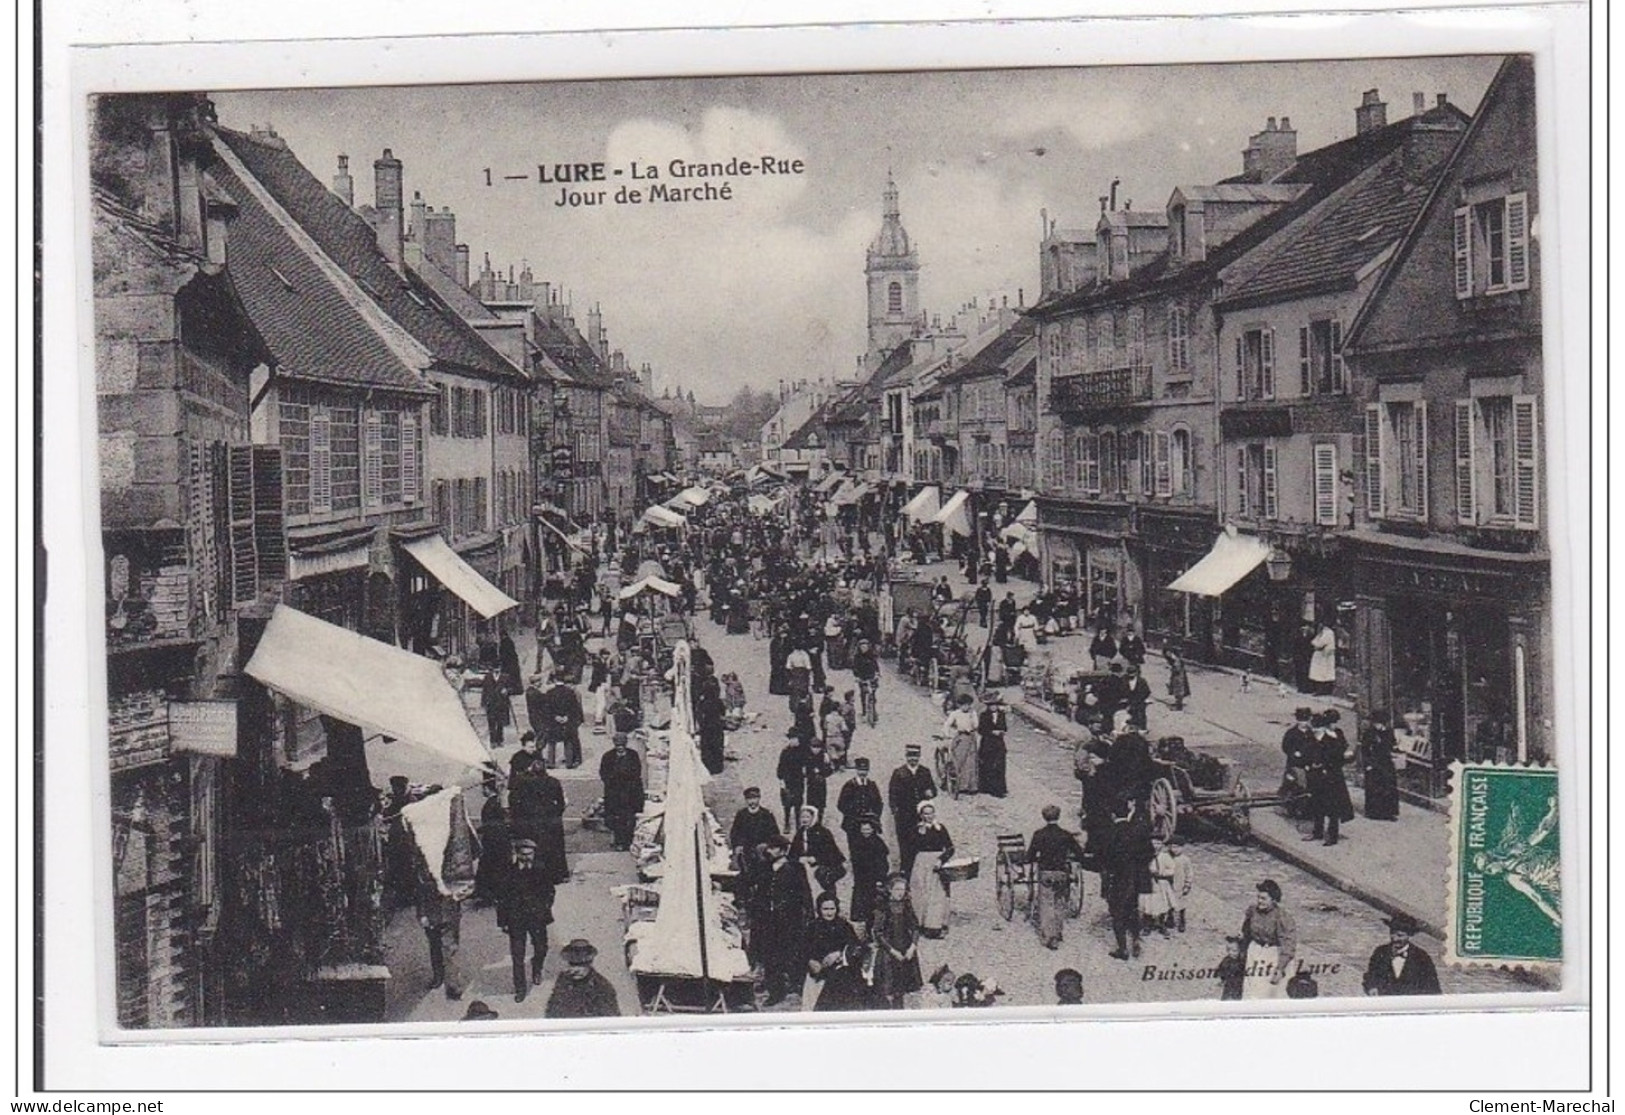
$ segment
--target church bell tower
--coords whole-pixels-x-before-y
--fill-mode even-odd
[[[892,349],[912,336],[919,320],[918,280],[919,274],[918,257],[900,218],[898,190],[889,171],[884,193],[883,224],[867,250],[865,269],[868,299],[868,347],[864,362],[867,374],[872,374]]]

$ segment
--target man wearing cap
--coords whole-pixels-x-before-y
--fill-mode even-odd
[[[905,746],[905,763],[893,771],[888,786],[888,803],[894,819],[894,830],[897,834],[901,868],[905,874],[911,871],[914,857],[914,836],[918,821],[919,803],[937,797],[938,790],[931,772],[921,765],[922,746],[914,742]]]
[[[630,749],[627,733],[615,732],[612,747],[600,759],[600,776],[603,788],[603,806],[605,822],[611,833],[615,851],[629,849],[638,812],[642,809],[644,801],[642,761],[638,754]]]
[[[775,1005],[802,987],[805,941],[812,910],[812,895],[805,870],[788,860],[790,842],[781,834],[776,833],[765,843],[768,859],[768,867],[757,906],[758,916],[752,918],[752,935],[755,939],[755,948],[763,968],[767,1006]]]
[[[1436,995],[1441,994],[1436,968],[1430,956],[1412,942],[1412,936],[1420,930],[1419,924],[1410,916],[1400,913],[1384,919],[1390,930],[1390,942],[1374,949],[1362,981],[1363,988],[1367,996]]]
[[[589,942],[579,937],[570,941],[560,952],[567,966],[558,977],[545,1008],[544,1017],[551,1019],[606,1017],[619,1017],[620,1010],[615,990],[607,978],[592,967],[598,950]]]
[[[867,757],[859,757],[853,761],[854,776],[842,786],[837,798],[836,808],[841,818],[841,827],[849,842],[857,830],[859,820],[866,815],[878,819],[882,811],[882,801],[879,787],[870,778],[871,763]]]
[[[1299,707],[1294,712],[1294,724],[1284,732],[1281,743],[1281,749],[1285,757],[1285,771],[1283,777],[1283,793],[1289,795],[1289,811],[1301,816],[1303,811],[1302,806],[1290,804],[1293,791],[1301,791],[1307,788],[1307,769],[1310,765],[1315,748],[1312,722],[1313,714],[1308,707]]]
[[[1045,825],[1034,833],[1028,845],[1027,860],[1037,875],[1037,927],[1041,942],[1052,951],[1061,944],[1065,919],[1065,896],[1071,881],[1071,863],[1083,861],[1083,853],[1075,835],[1059,825],[1061,810],[1057,805],[1048,804],[1040,811]]]
[[[521,1002],[527,997],[529,985],[541,983],[542,968],[548,948],[547,926],[552,923],[555,885],[537,857],[537,842],[527,835],[514,839],[512,863],[503,880],[502,891],[497,905],[498,927],[509,935],[515,1002]],[[528,979],[526,971],[527,940],[530,946],[531,955]]]

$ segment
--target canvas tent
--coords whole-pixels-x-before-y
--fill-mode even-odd
[[[930,521],[940,524],[955,534],[964,537],[969,536],[972,532],[968,505],[969,493],[961,489],[932,516]]]
[[[940,493],[936,486],[928,485],[913,497],[903,508],[903,513],[913,522],[930,522],[940,509]]]
[[[645,510],[642,515],[641,521],[648,524],[664,528],[681,528],[687,526],[687,519],[682,515],[665,507],[654,505]]]

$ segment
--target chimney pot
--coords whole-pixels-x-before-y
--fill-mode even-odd
[[[1267,117],[1266,131],[1273,131],[1277,130],[1276,118],[1273,116]]]
[[[1280,122],[1280,131],[1292,131],[1290,117],[1282,116]]]
[[[1436,104],[1438,107],[1442,107],[1446,106],[1448,102],[1446,93],[1441,92],[1436,94]]]
[[[1413,115],[1422,115],[1426,109],[1426,98],[1424,93],[1417,91],[1413,93]]]

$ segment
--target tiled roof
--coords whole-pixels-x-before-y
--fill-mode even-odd
[[[1243,280],[1226,283],[1227,293],[1217,306],[1233,308],[1264,303],[1325,290],[1350,288],[1356,284],[1358,271],[1399,240],[1426,198],[1432,176],[1420,181],[1407,178],[1398,152],[1367,170],[1338,195],[1334,196],[1304,227],[1278,241]]]
[[[452,309],[466,321],[500,321],[500,317],[433,262],[426,259],[418,266],[410,266],[415,276],[427,285]]]
[[[1037,329],[1036,322],[1029,318],[1022,318],[1014,325],[997,336],[962,364],[944,373],[939,383],[948,384],[985,376],[1005,376],[1009,370],[1005,366],[1028,340],[1036,336]]]
[[[559,322],[538,316],[535,326],[535,341],[547,357],[560,367],[574,384],[605,388],[612,386],[613,378],[589,343],[576,331]]]
[[[782,448],[797,449],[808,448],[811,436],[816,433],[822,442],[827,443],[827,419],[833,408],[833,403],[827,402],[821,406],[799,427],[784,441]]]
[[[406,354],[369,320],[365,295],[335,278],[226,163],[211,169],[218,186],[229,193],[239,208],[230,228],[227,274],[248,315],[275,360],[279,376],[316,382],[429,394],[433,391]],[[427,354],[419,354],[423,366],[428,363]]]
[[[1227,241],[1212,250],[1201,263],[1172,269],[1166,249],[1127,279],[1091,286],[1034,307],[1028,312],[1041,319],[1088,306],[1114,304],[1148,293],[1205,281],[1307,213],[1374,164],[1395,153],[1413,129],[1464,125],[1467,119],[1458,107],[1448,104],[1304,154],[1270,184],[1301,184],[1309,186],[1297,199],[1264,216]]]
[[[1005,384],[1007,388],[1020,388],[1036,385],[1037,349],[1036,340],[1030,348],[1017,355],[1022,358],[1016,370],[1007,377]]]
[[[502,380],[524,379],[524,375],[492,348],[424,281],[408,269],[404,276],[393,269],[380,251],[372,226],[313,176],[280,139],[262,139],[219,126],[218,135],[290,216],[315,240],[325,254],[356,281],[377,304],[430,352],[437,366],[453,371]]]
[[[871,409],[873,403],[880,398],[886,388],[893,385],[912,364],[912,341],[904,341],[888,353],[874,374],[837,400],[820,408],[820,414],[831,423],[848,424],[862,422]]]

